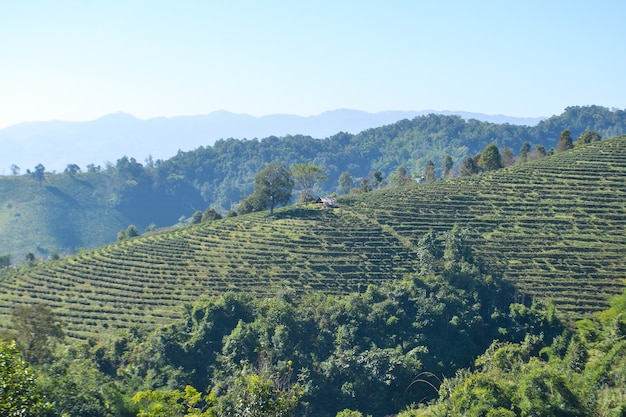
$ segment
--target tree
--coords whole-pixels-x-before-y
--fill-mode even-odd
[[[126,235],[129,239],[130,238],[136,237],[140,235],[138,228],[134,225],[129,225],[126,230]]]
[[[204,397],[193,386],[186,385],[184,392],[177,390],[168,391],[164,390],[153,390],[137,392],[132,398],[133,403],[140,407],[137,417],[177,417],[183,415],[187,417],[214,417],[213,407],[214,397],[210,395]]]
[[[338,182],[338,190],[344,194],[348,194],[352,188],[354,180],[353,179],[351,175],[347,172],[343,172],[339,177]]]
[[[379,188],[380,188],[383,183],[383,175],[381,171],[375,171],[373,174],[372,186],[378,189]]]
[[[559,137],[557,144],[557,152],[563,152],[573,148],[573,142],[570,131],[567,129],[563,131],[562,131]]]
[[[602,140],[601,136],[596,132],[592,130],[593,131],[586,131],[580,135],[575,144],[574,143],[574,147],[576,147],[591,143],[593,142]]]
[[[35,255],[31,252],[29,252],[25,257],[26,262],[28,262],[30,264],[34,263],[36,258],[35,259]]]
[[[448,154],[446,154],[442,162],[442,178],[447,179],[452,177],[453,175],[453,162],[451,156]]]
[[[4,267],[5,268],[9,267],[11,263],[11,254],[2,254],[4,255],[0,255],[0,267]]]
[[[193,225],[194,224],[200,224],[203,216],[203,214],[202,212],[198,210],[199,211],[195,211],[191,217],[189,223]]]
[[[401,165],[396,170],[392,175],[390,180],[393,185],[397,187],[408,185],[411,181],[411,177],[408,173],[405,167]]]
[[[362,178],[360,182],[359,188],[359,192],[368,192],[372,191],[372,188],[367,178]]]
[[[42,183],[44,179],[45,167],[40,163],[35,167],[35,171],[32,172],[32,174],[33,178],[37,180],[40,184]]]
[[[68,164],[63,172],[69,175],[71,177],[73,177],[81,170],[79,166],[75,164]]]
[[[296,186],[300,189],[301,195],[301,199],[306,204],[313,199],[312,191],[315,185],[321,182],[329,180],[327,174],[323,168],[317,165],[310,163],[302,164],[293,164],[291,167],[291,175]]]
[[[255,188],[254,195],[260,207],[269,208],[271,216],[274,209],[278,204],[286,204],[290,201],[294,184],[289,171],[285,168],[284,164],[277,162],[272,162],[266,166],[263,170],[256,175],[255,180]]]
[[[217,212],[214,208],[207,208],[204,212],[201,217],[201,223],[209,222],[210,221],[222,219],[222,218],[221,214]]]
[[[424,174],[424,178],[426,182],[433,182],[436,180],[435,169],[434,162],[433,164],[432,160],[428,160],[425,167]]]
[[[20,357],[20,353],[14,341],[8,342],[0,341],[0,415],[9,417],[16,416],[32,416],[41,415],[46,410],[36,389],[36,382],[34,373],[24,360]]]
[[[522,163],[527,161],[528,154],[531,149],[531,147],[530,143],[526,141],[526,142],[523,143],[520,149],[520,162],[522,162]]]
[[[19,306],[14,309],[12,313],[12,328],[17,346],[21,352],[25,360],[33,364],[38,364],[45,363],[49,361],[56,343],[64,338],[65,336],[63,323],[59,321],[51,310],[43,304],[39,303],[31,306]]]
[[[14,164],[12,164],[10,168],[11,170],[12,175],[19,175],[20,171],[20,167]]]
[[[461,164],[459,171],[459,176],[467,176],[476,174],[480,173],[480,168],[477,162],[475,157],[470,156],[465,159]]]
[[[478,166],[482,168],[485,171],[491,171],[496,170],[502,168],[502,162],[500,153],[498,148],[495,143],[491,143],[484,148],[480,155],[478,162]]]

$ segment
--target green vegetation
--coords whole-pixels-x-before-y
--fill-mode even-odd
[[[40,252],[28,252],[19,268],[11,268],[12,254],[2,254],[0,274],[0,411],[3,415],[88,416],[360,416],[369,415],[434,416],[620,416],[625,414],[626,254],[626,136],[600,141],[591,130],[572,145],[577,130],[561,130],[559,152],[523,142],[518,164],[507,147],[498,148],[494,139],[462,161],[463,177],[438,180],[433,159],[424,160],[424,181],[415,183],[412,172],[399,165],[392,171],[375,170],[358,179],[359,187],[340,197],[338,208],[326,209],[309,204],[273,209],[289,202],[295,179],[306,203],[315,183],[335,174],[316,164],[296,162],[289,171],[283,163],[270,163],[256,175],[254,193],[241,204],[248,208],[223,217],[214,206],[190,211],[189,226],[157,231],[154,226],[117,225],[121,241],[63,258],[51,251],[43,263]],[[133,159],[124,158],[103,177],[93,166],[86,174],[71,166],[61,175],[11,177],[27,196],[38,188],[68,203],[63,208],[91,204],[80,195],[84,186],[96,196],[114,180],[121,184],[109,199],[109,209],[130,211],[161,166],[153,163],[147,170]],[[347,191],[355,182],[350,172],[343,171],[340,190]],[[72,182],[76,194],[65,194],[55,181]],[[452,152],[439,165],[449,174]],[[11,200],[25,207],[12,189]]]
[[[428,171],[428,176],[436,178],[475,173],[481,169],[477,156],[492,142],[499,148],[503,166],[516,162],[512,150],[520,150],[520,163],[548,155],[556,146],[561,133],[567,129],[573,138],[591,141],[626,133],[626,112],[593,106],[567,108],[562,115],[552,117],[533,127],[494,124],[452,116],[428,115],[355,134],[339,133],[324,140],[301,136],[271,137],[260,139],[223,139],[211,146],[177,154],[168,160],[146,160],[143,164],[128,155],[103,167],[90,165],[82,169],[69,161],[64,173],[49,173],[42,164],[20,176],[19,166],[11,170],[16,175],[0,177],[0,254],[11,254],[13,263],[20,264],[28,252],[44,260],[53,253],[70,254],[84,248],[94,248],[115,240],[119,231],[131,224],[142,230],[152,224],[161,228],[191,221],[194,213],[211,207],[224,216],[254,191],[256,175],[269,163],[279,161],[287,167],[310,164],[323,168],[328,180],[317,185],[313,191],[321,196],[335,192],[348,193],[355,184],[363,191],[402,184]],[[397,170],[403,166],[404,174]]]
[[[171,231],[148,234],[46,264],[25,267],[14,273],[6,272],[1,282],[0,317],[6,328],[11,307],[44,302],[66,322],[68,336],[79,338],[94,336],[104,330],[142,324],[155,325],[176,318],[180,304],[229,291],[244,292],[262,297],[289,290],[300,296],[318,289],[333,295],[352,292],[420,270],[420,239],[432,231],[436,242],[455,224],[467,231],[467,238],[489,270],[495,271],[516,286],[518,301],[552,298],[560,309],[575,318],[606,308],[609,296],[621,293],[626,275],[624,225],[626,184],[623,176],[626,169],[626,136],[593,143],[537,161],[479,175],[346,196],[341,198],[339,210],[321,210],[315,206],[281,208],[271,217],[264,212],[226,218]]]
[[[20,357],[20,354],[14,342],[8,343],[0,340],[0,414],[7,417],[30,416],[39,415],[44,411],[45,407],[35,386],[35,374],[31,367]]]
[[[464,416],[526,416],[530,415],[551,416],[622,416],[626,411],[626,342],[624,338],[626,334],[626,292],[613,298],[610,309],[578,323],[577,327],[566,330],[549,345],[542,348],[542,341],[530,336],[520,343],[509,343],[495,342],[475,361],[475,371],[461,370],[454,377],[444,380],[439,389],[439,398],[431,406],[400,413],[401,417],[466,415]]]
[[[510,285],[484,270],[464,238],[465,232],[457,227],[445,234],[440,252],[443,257],[435,259],[442,271],[418,277],[415,273],[402,279],[369,286],[362,292],[339,296],[315,292],[299,298],[287,290],[276,296],[259,299],[247,294],[226,293],[219,297],[186,305],[179,317],[168,324],[151,329],[132,328],[58,350],[54,362],[37,367],[37,393],[50,406],[49,415],[150,415],[259,416],[286,416],[291,415],[331,417],[342,409],[357,409],[371,415],[387,415],[399,411],[407,405],[437,397],[429,384],[418,383],[425,373],[452,377],[460,367],[466,367],[497,338],[514,344],[528,335],[549,342],[564,330],[550,309],[547,314],[536,308],[513,304],[514,292]],[[40,320],[30,320],[36,333],[47,326]],[[29,310],[35,316],[40,316],[40,310]]]

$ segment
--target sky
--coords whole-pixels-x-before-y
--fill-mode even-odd
[[[149,0],[0,0],[0,128],[27,121],[65,120],[72,121],[92,120],[107,114],[122,112],[143,118],[206,114],[220,109],[257,116],[280,113],[308,116],[343,108],[375,112],[390,110],[451,110],[524,117],[548,117],[574,105],[595,105],[626,109],[626,3],[622,0],[570,1],[368,0],[297,1],[257,0]]]

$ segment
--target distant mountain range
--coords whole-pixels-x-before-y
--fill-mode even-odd
[[[423,110],[419,111],[387,111],[376,113],[345,109],[341,109],[307,117],[294,115],[276,114],[259,117],[222,111],[218,111],[205,115],[154,118],[145,120],[123,113],[107,115],[92,121],[79,122],[57,121],[20,123],[0,130],[0,175],[10,175],[12,165],[18,166],[23,173],[41,163],[49,171],[62,172],[68,164],[76,164],[83,169],[89,164],[103,165],[107,162],[113,163],[123,156],[133,157],[142,164],[150,155],[154,159],[167,159],[175,155],[179,150],[186,151],[214,144],[216,140],[231,138],[248,139],[301,134],[317,138],[325,138],[342,131],[355,134],[364,130],[431,113],[449,115],[454,114],[466,119],[475,119],[486,122],[534,126],[545,118],[524,118],[464,112]]]

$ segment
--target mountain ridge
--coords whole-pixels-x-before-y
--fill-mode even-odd
[[[420,111],[384,111],[376,113],[347,109],[337,109],[310,116],[302,116],[287,114],[273,114],[260,117],[220,110],[203,115],[189,115],[141,119],[126,113],[113,113],[88,121],[49,121],[25,122],[0,129],[0,145],[4,150],[0,157],[0,174],[8,174],[13,164],[25,171],[41,163],[50,171],[62,172],[68,164],[76,164],[83,169],[89,164],[100,165],[115,161],[123,156],[133,157],[141,161],[151,156],[154,160],[171,158],[180,150],[185,151],[214,144],[217,140],[230,138],[247,139],[298,134],[318,138],[325,138],[339,132],[357,133],[364,130],[427,114],[459,115],[464,118],[499,123],[530,125],[538,123],[545,118],[523,118],[465,112],[424,110]]]

